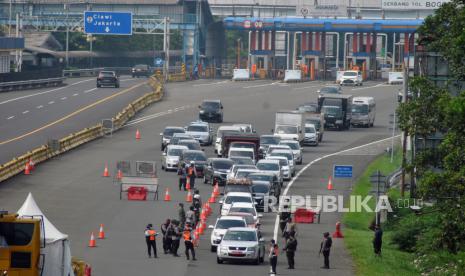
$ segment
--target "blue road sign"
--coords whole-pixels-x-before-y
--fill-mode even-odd
[[[132,13],[128,12],[112,12],[90,11],[84,11],[84,25],[85,33],[90,34],[118,35],[132,35]]]
[[[164,60],[162,58],[158,57],[154,59],[154,64],[156,67],[160,67],[163,66],[164,62]]]
[[[333,170],[333,177],[336,178],[352,178],[353,174],[353,166],[351,165],[334,165]]]

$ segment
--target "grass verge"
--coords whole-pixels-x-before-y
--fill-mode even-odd
[[[414,255],[401,251],[394,245],[390,243],[392,233],[388,230],[384,230],[383,238],[382,257],[375,257],[372,244],[373,232],[368,228],[374,218],[374,213],[362,212],[351,212],[344,215],[343,220],[345,227],[345,244],[353,259],[355,265],[356,275],[394,275],[399,276],[420,275],[419,271],[413,266]],[[369,195],[372,188],[370,181],[370,175],[379,170],[386,176],[395,171],[401,165],[401,153],[396,152],[393,164],[390,161],[390,157],[385,155],[379,157],[367,167],[364,173],[358,180],[353,190],[352,195],[358,195],[363,197]],[[374,198],[369,202],[369,206],[374,209],[375,203]]]

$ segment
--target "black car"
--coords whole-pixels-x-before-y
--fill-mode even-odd
[[[161,134],[160,132],[161,140],[161,150],[163,151],[168,144],[170,144],[171,139],[175,133],[185,133],[185,129],[182,127],[171,126],[167,126]]]
[[[203,121],[210,122],[215,122],[222,123],[223,121],[223,106],[220,100],[206,100],[202,102],[202,103],[199,107],[200,111],[199,112],[199,119]]]
[[[252,188],[251,186],[252,191],[252,195],[254,200],[256,204],[255,205],[257,211],[262,212],[264,211],[265,200],[270,197],[275,196],[275,193],[274,188],[269,182],[265,181],[253,181]],[[271,210],[270,206],[267,211]]]
[[[133,78],[138,77],[144,76],[145,77],[149,77],[150,75],[150,69],[148,65],[143,64],[139,64],[134,66],[131,71],[132,72],[132,76]]]
[[[259,157],[260,158],[264,158],[264,153],[269,149],[267,148],[271,145],[277,145],[280,143],[281,139],[279,136],[271,135],[261,135],[260,138]]]
[[[200,150],[184,150],[180,158],[179,166],[185,166],[185,164],[190,165],[192,161],[193,162],[196,170],[197,176],[198,177],[203,177],[204,173],[204,169],[206,164],[207,158],[204,152]]]
[[[282,183],[279,182],[278,178],[274,173],[270,172],[255,172],[257,173],[252,173],[248,175],[248,179],[252,181],[265,181],[271,183],[274,191],[274,197],[275,195],[278,199],[281,194],[281,191]]]
[[[226,185],[227,175],[230,169],[234,163],[232,160],[225,158],[208,158],[206,166],[204,172],[204,183],[209,183],[213,185],[217,180],[218,185]]]
[[[120,86],[120,81],[118,75],[113,71],[101,71],[98,76],[97,79],[97,87],[99,88],[103,86],[114,86],[115,88],[119,88]]]

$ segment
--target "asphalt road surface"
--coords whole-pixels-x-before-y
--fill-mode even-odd
[[[145,78],[137,78],[133,79],[127,76],[122,76],[120,88],[96,88],[96,78],[66,79],[66,86],[33,90],[26,90],[0,93],[0,164],[8,161],[15,157],[44,144],[50,139],[59,139],[71,133],[96,124],[105,118],[111,118],[131,101],[151,90],[143,84],[146,80]]]
[[[259,134],[269,133],[274,124],[274,113],[281,109],[294,109],[301,102],[316,101],[316,90],[326,83],[315,82],[284,84],[268,81],[240,82],[199,80],[201,81],[168,84],[164,100],[151,106],[138,115],[138,119],[111,137],[97,140],[40,165],[31,176],[18,176],[0,184],[0,207],[13,212],[19,208],[29,192],[32,192],[38,204],[55,226],[70,237],[72,255],[91,263],[94,275],[200,275],[269,275],[269,266],[267,260],[262,265],[232,264],[217,265],[215,253],[210,252],[209,230],[202,237],[195,262],[162,254],[161,239],[157,240],[159,259],[148,259],[143,232],[147,223],[153,223],[157,231],[165,218],[177,218],[177,203],[183,202],[186,194],[177,190],[177,175],[173,172],[164,172],[159,165],[160,201],[135,201],[119,200],[119,187],[109,178],[101,177],[105,162],[110,163],[110,171],[114,176],[115,162],[119,160],[161,160],[159,133],[168,125],[183,126],[197,119],[198,111],[196,107],[204,99],[221,99],[223,103],[225,125],[237,122],[252,123]],[[303,164],[298,169],[307,168],[299,173],[299,177],[286,184],[288,195],[349,194],[351,181],[334,180],[335,191],[329,191],[325,189],[333,164],[353,164],[355,178],[360,174],[368,163],[391,142],[372,143],[389,137],[389,115],[395,109],[397,87],[368,82],[362,87],[353,88],[345,87],[343,93],[359,96],[374,96],[377,103],[377,114],[374,128],[352,128],[348,131],[327,131],[321,144],[317,147],[305,147]],[[284,254],[279,255],[278,270],[279,275],[354,275],[353,265],[341,239],[334,239],[330,270],[321,270],[323,259],[317,257],[323,231],[333,232],[335,223],[341,218],[341,213],[323,213],[320,224],[298,225],[298,250],[296,254],[296,270],[288,270]],[[274,237],[276,214],[266,212],[261,220],[264,237],[268,241]],[[101,222],[105,225],[107,239],[97,241],[97,248],[87,248],[90,232],[97,232]],[[195,184],[200,190],[203,200],[207,200],[212,188],[198,179]],[[172,202],[163,202],[163,192],[167,186],[171,189]],[[208,222],[212,225],[218,213],[219,205],[214,204],[213,213]],[[212,146],[204,148],[208,156],[213,156]],[[140,129],[142,140],[135,140],[136,129]],[[185,250],[182,244],[179,251]]]

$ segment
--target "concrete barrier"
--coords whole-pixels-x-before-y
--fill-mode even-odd
[[[285,70],[284,82],[296,82],[301,81],[301,70]]]
[[[46,87],[57,86],[62,85],[65,78],[64,77],[60,77],[58,78],[39,79],[33,80],[18,81],[10,82],[4,82],[0,83],[0,92],[9,91],[28,89]]]
[[[249,80],[250,78],[250,74],[249,69],[234,69],[233,74],[233,78],[231,79],[235,81],[242,80]]]
[[[403,72],[389,72],[388,79],[388,84],[402,84],[404,80],[403,77]]]
[[[71,134],[59,140],[59,145],[58,150],[54,150],[46,144],[42,146],[13,159],[6,163],[0,165],[0,182],[20,173],[24,170],[26,164],[29,160],[33,160],[35,164],[43,162],[50,158],[68,151],[90,141],[104,136],[102,124],[98,124],[96,125]],[[147,83],[152,89],[152,91],[142,96],[131,103],[126,107],[112,119],[114,124],[114,130],[120,129],[131,118],[138,112],[152,103],[162,99],[164,92],[163,82],[152,76],[149,79]]]

